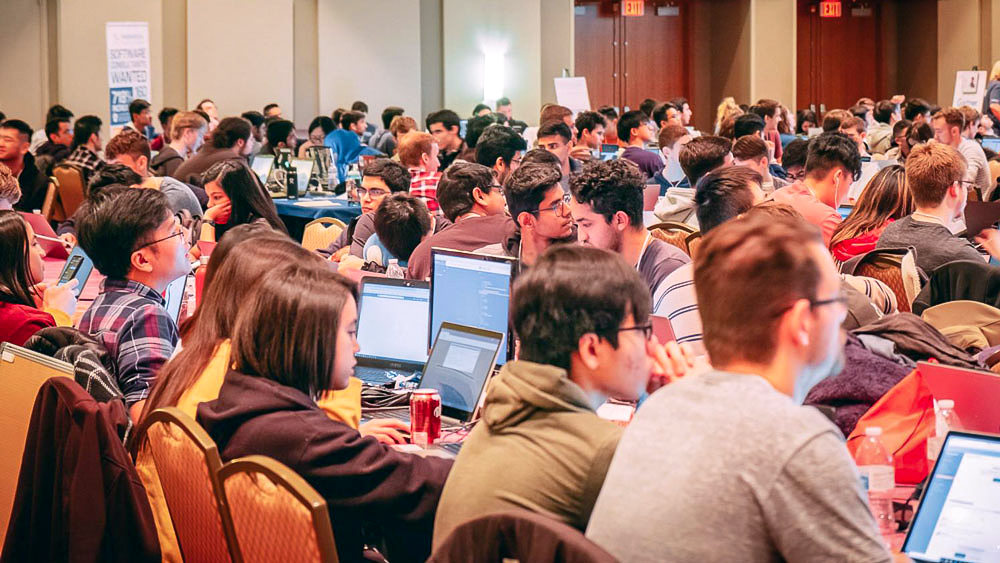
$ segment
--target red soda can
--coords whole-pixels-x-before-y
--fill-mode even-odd
[[[412,392],[410,402],[410,427],[412,443],[424,446],[433,444],[440,438],[441,430],[441,398],[439,392],[433,389],[417,389]]]

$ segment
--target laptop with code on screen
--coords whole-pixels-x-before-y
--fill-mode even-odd
[[[949,432],[925,487],[902,549],[903,553],[918,562],[950,563],[955,562],[1000,562],[1000,435],[959,432]]]
[[[387,278],[364,277],[361,283],[357,335],[360,352],[356,354],[357,364],[355,375],[364,383],[371,385],[384,385],[393,382],[397,376],[409,377],[420,373],[428,357],[429,283],[421,281]]]
[[[515,273],[516,260],[510,257],[487,255],[437,248],[432,248],[430,333],[428,337],[437,335],[443,322],[448,322],[498,332],[504,335],[501,352],[497,359],[497,365],[503,365],[512,354],[509,324],[509,308],[512,280]]]

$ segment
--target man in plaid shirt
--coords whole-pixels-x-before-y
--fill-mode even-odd
[[[87,115],[78,119],[74,125],[72,146],[74,151],[61,163],[72,165],[80,169],[85,188],[93,174],[102,168],[106,164],[98,154],[102,147],[100,136],[100,130],[103,124],[99,117],[92,115]]]
[[[79,330],[100,340],[115,360],[117,381],[133,420],[137,420],[159,369],[172,354],[178,340],[177,326],[164,307],[163,293],[167,285],[190,270],[185,233],[169,206],[166,197],[157,190],[133,189],[85,203],[78,224],[79,244],[106,278],[99,296],[80,319]]]
[[[429,210],[437,217],[443,216],[438,204],[436,194],[438,182],[442,174],[438,171],[441,164],[438,159],[439,148],[433,136],[425,132],[413,131],[403,136],[400,140],[397,152],[403,165],[407,167],[411,175],[410,193],[425,202]]]

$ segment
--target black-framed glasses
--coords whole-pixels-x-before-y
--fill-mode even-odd
[[[565,194],[561,199],[550,206],[541,208],[531,212],[537,216],[537,215],[544,211],[551,211],[559,215],[565,215],[572,197],[570,194]]]
[[[368,189],[361,187],[357,187],[355,190],[359,199],[367,195],[373,198],[384,197],[390,192],[381,188],[376,188]]]
[[[502,185],[498,184],[493,184],[489,186],[488,186],[490,190],[496,189],[502,196],[505,195],[505,191]]]
[[[847,308],[849,304],[847,296],[840,294],[827,299],[819,300],[809,300],[810,307],[814,309],[820,307],[835,304],[840,304]]]
[[[138,247],[132,252],[136,252],[143,249],[173,238],[176,237],[185,235],[185,228],[179,225],[178,224],[177,231],[165,237],[149,242]]]
[[[650,340],[652,336],[653,332],[653,327],[651,323],[633,326],[629,327],[619,328],[616,332],[637,331],[641,331],[645,339],[646,340]]]

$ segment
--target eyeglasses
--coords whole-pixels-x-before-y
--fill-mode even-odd
[[[382,197],[388,194],[388,191],[380,188],[376,188],[368,189],[361,187],[355,188],[358,198],[363,198],[366,194],[372,198],[377,198]]]
[[[561,200],[556,202],[550,206],[533,211],[530,213],[537,215],[544,211],[551,211],[559,215],[565,215],[572,197],[570,194],[564,194]]]
[[[619,328],[616,332],[637,331],[641,331],[645,339],[646,340],[650,340],[652,336],[653,332],[653,328],[651,323],[633,326],[629,327]]]
[[[493,184],[489,186],[488,186],[491,190],[494,189],[496,190],[503,196],[505,193],[503,186],[499,184]]]
[[[184,236],[186,233],[186,229],[178,224],[177,231],[167,236],[150,242],[142,245],[135,249],[133,252],[136,252],[143,249],[178,236]]]

